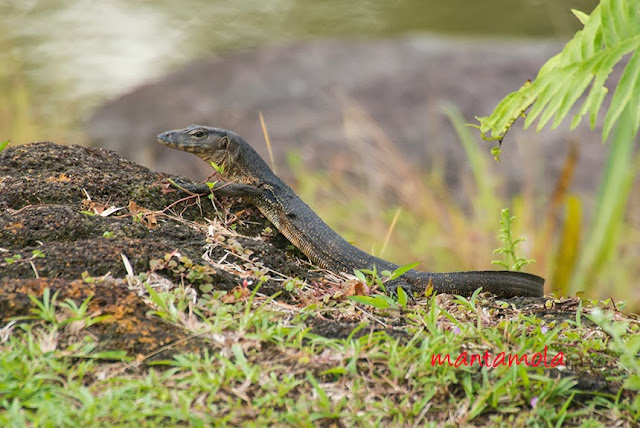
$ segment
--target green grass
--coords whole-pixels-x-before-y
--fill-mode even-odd
[[[559,378],[547,368],[518,365],[493,367],[432,365],[433,354],[488,353],[534,354],[548,348],[549,355],[563,352],[566,367],[606,367],[609,383],[634,376],[625,387],[637,388],[640,362],[635,351],[625,350],[625,342],[637,347],[638,322],[617,323],[614,332],[607,317],[596,311],[594,318],[614,337],[609,348],[609,334],[585,325],[584,315],[551,324],[501,303],[490,304],[477,294],[470,299],[441,297],[423,298],[409,310],[376,309],[346,300],[321,302],[302,308],[283,308],[271,299],[255,293],[245,302],[224,304],[216,298],[192,302],[178,286],[174,290],[148,297],[155,314],[211,339],[211,349],[203,355],[181,354],[170,360],[153,362],[150,367],[116,353],[96,353],[94,341],[86,329],[95,321],[80,309],[83,304],[59,304],[48,294],[34,305],[34,321],[19,320],[0,330],[0,425],[5,426],[142,426],[175,425],[312,426],[333,421],[352,426],[429,424],[492,424],[558,426],[563,423],[604,424],[621,419],[630,424],[640,415],[640,401],[633,402],[627,390],[612,394],[576,391],[574,378]],[[359,325],[344,339],[330,339],[312,333],[308,323],[320,317]],[[190,306],[192,316],[174,317],[171,306]],[[496,311],[503,311],[504,317],[494,317]]]

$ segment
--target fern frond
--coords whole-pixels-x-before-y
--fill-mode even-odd
[[[603,125],[603,140],[606,140],[613,126],[627,106],[631,108],[635,135],[640,125],[640,4],[639,0],[602,0],[590,15],[573,10],[576,17],[585,25],[566,45],[561,52],[547,61],[541,68],[535,80],[504,98],[495,109],[491,116],[479,118],[481,132],[485,138],[490,135],[492,139],[501,139],[515,121],[531,107],[524,124],[525,129],[538,119],[537,131],[542,130],[553,117],[552,129],[558,127],[582,95],[589,89],[588,94],[581,107],[572,119],[571,129],[575,128],[589,112],[591,129],[595,127],[597,117],[608,89],[605,84],[615,65],[627,55],[632,53],[614,93]]]

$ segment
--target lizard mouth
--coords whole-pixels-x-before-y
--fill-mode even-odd
[[[157,135],[157,141],[162,144],[170,147],[177,148],[188,147],[188,144],[180,143],[179,144],[178,139],[176,139],[173,131],[168,131]]]
[[[157,135],[157,141],[162,144],[168,146],[172,147],[176,147],[177,146],[171,137],[171,132],[167,132]]]
[[[159,143],[168,147],[177,149],[193,153],[197,155],[202,149],[199,144],[192,143],[187,139],[180,138],[180,134],[178,134],[174,131],[168,131],[157,136],[157,140]]]

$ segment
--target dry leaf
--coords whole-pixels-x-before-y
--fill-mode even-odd
[[[222,296],[221,301],[228,304],[246,300],[251,294],[251,290],[245,287],[241,286],[237,286],[226,294]]]
[[[157,226],[157,217],[155,213],[144,208],[133,201],[129,201],[128,208],[132,215],[138,218],[144,226],[151,230]]]
[[[347,281],[347,285],[346,290],[344,296],[364,295],[368,295],[368,287],[360,281],[355,279]]]

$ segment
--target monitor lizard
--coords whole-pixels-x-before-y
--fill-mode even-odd
[[[257,207],[286,238],[306,255],[310,261],[320,267],[337,273],[344,272],[352,273],[354,269],[370,269],[394,271],[398,265],[366,253],[348,242],[326,224],[285,182],[275,175],[258,153],[238,134],[224,129],[197,125],[192,125],[182,129],[168,131],[158,135],[158,141],[169,147],[191,153],[212,165],[217,166],[228,182],[217,182],[211,189],[205,184],[189,184],[185,189],[195,193],[208,193],[212,190],[216,195],[241,197]],[[431,284],[435,293],[446,293],[469,296],[480,287],[498,297],[543,296],[544,279],[536,275],[512,271],[470,271],[435,273],[411,270],[394,280],[387,283],[387,291],[394,295],[398,286],[409,292],[423,291]]]

